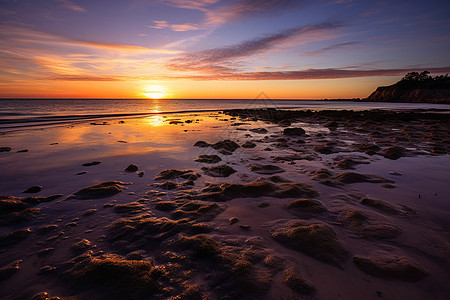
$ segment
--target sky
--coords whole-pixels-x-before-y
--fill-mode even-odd
[[[393,84],[408,72],[428,70],[433,75],[450,74],[450,0],[435,1],[317,0],[117,0],[0,0],[0,98],[144,98],[251,99],[263,92],[272,99],[365,98],[378,86]]]

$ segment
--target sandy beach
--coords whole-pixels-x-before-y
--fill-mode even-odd
[[[445,111],[430,110],[402,111],[284,111],[260,109],[181,114],[164,114],[135,118],[105,119],[3,133],[0,137],[0,226],[0,299],[120,299],[447,299],[449,294],[450,262],[449,142],[450,118]]]

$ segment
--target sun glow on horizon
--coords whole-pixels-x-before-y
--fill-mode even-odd
[[[142,94],[151,99],[160,99],[165,97],[169,95],[168,94],[167,90],[164,86],[158,85],[152,85],[145,88],[143,93]]]

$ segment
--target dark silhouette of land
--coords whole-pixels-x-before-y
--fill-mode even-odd
[[[398,82],[392,85],[379,87],[367,98],[363,101],[386,102],[424,102],[444,104],[450,104],[450,78],[448,75],[442,75],[434,77],[430,76],[428,71],[424,71],[420,73],[416,72],[411,72],[407,74]]]

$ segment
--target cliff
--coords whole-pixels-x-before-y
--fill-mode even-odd
[[[385,102],[424,102],[446,104],[450,104],[450,78],[447,76],[440,76],[433,78],[427,75],[427,71],[420,74],[414,72],[408,74],[400,81],[390,86],[379,87],[364,101]]]

